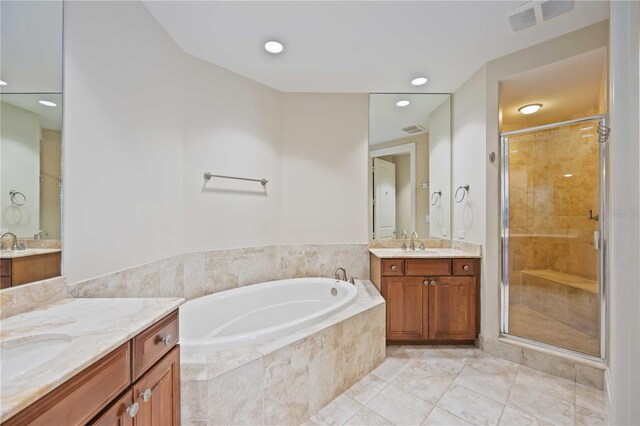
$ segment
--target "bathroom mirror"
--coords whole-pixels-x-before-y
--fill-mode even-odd
[[[1,288],[6,288],[61,275],[62,195],[62,33],[63,1],[2,1],[0,5],[1,24],[0,79],[0,232],[3,236],[0,242]]]
[[[403,239],[403,231],[409,236],[415,231],[419,238],[451,238],[451,105],[450,94],[385,94],[370,94],[369,141],[369,228],[370,240]]]

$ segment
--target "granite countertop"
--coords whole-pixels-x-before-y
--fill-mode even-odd
[[[1,320],[0,343],[8,339],[18,338],[41,333],[65,333],[71,335],[71,342],[61,353],[50,360],[9,381],[2,382],[0,398],[0,423],[4,421],[40,398],[118,347],[157,321],[175,310],[185,301],[181,298],[99,299],[65,299],[38,310],[27,312],[10,317]]]
[[[61,252],[61,249],[43,248],[39,248],[35,249],[33,248],[29,248],[24,250],[4,250],[0,251],[0,259],[7,259],[23,257],[40,255],[52,253]]]
[[[440,258],[481,258],[481,255],[474,254],[459,250],[450,248],[428,248],[424,250],[402,250],[399,248],[369,248],[370,253],[379,258]]]

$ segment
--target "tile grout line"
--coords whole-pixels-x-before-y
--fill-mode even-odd
[[[498,420],[498,424],[501,421],[504,414],[504,412],[510,399],[511,393],[517,379],[518,375],[520,372],[520,365],[515,364],[517,365],[516,369],[516,373],[513,381],[511,385],[508,393],[507,398],[503,406],[502,411]]]

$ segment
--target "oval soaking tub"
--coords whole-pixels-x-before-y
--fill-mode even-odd
[[[351,305],[356,300],[357,290],[355,286],[347,282],[326,278],[301,278],[267,282],[225,291],[205,296],[189,301],[181,306],[179,310],[180,344],[184,350],[213,351],[233,348],[258,343],[296,331],[327,318]]]

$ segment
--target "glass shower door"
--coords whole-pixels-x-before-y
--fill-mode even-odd
[[[502,134],[503,202],[502,208],[503,242],[503,333],[547,345],[596,357],[601,357],[602,254],[599,247],[601,239],[601,179],[603,147],[599,142],[600,117],[590,118]]]

